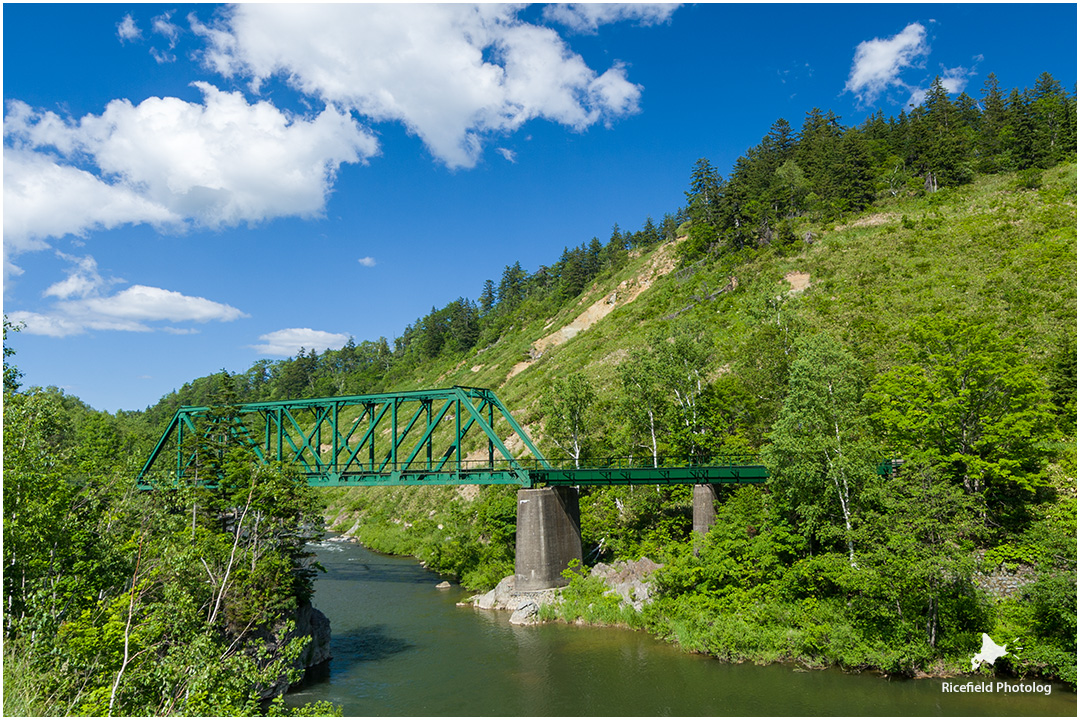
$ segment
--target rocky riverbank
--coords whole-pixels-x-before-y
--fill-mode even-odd
[[[511,611],[510,623],[517,625],[533,624],[539,622],[540,607],[547,605],[558,605],[562,600],[561,589],[548,589],[536,591],[516,591],[514,575],[502,579],[495,588],[486,593],[475,595],[461,604],[486,609]],[[590,570],[589,575],[602,581],[608,588],[605,594],[619,597],[619,603],[639,612],[652,598],[651,573],[661,566],[647,557],[634,562],[619,561],[611,565],[599,563]]]

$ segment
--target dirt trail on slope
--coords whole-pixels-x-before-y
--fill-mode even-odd
[[[547,351],[564,343],[589,328],[612,312],[616,307],[630,303],[651,286],[656,279],[672,271],[676,264],[674,249],[680,238],[674,242],[663,245],[654,253],[647,266],[636,277],[628,279],[619,284],[614,292],[603,297],[596,301],[570,323],[533,343],[527,360],[516,364],[509,373],[506,380],[510,379],[527,368]]]

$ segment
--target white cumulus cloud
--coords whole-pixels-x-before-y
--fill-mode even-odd
[[[282,76],[299,91],[328,103],[351,108],[374,121],[399,121],[424,142],[434,156],[452,168],[475,166],[487,140],[514,131],[533,118],[547,119],[581,132],[593,124],[637,112],[641,88],[628,80],[625,68],[618,64],[598,74],[551,29],[519,20],[521,6],[498,4],[465,5],[451,4],[420,5],[404,4],[247,4],[232,6],[223,18],[207,26],[189,15],[193,31],[207,40],[204,64],[228,77],[248,77],[255,92],[271,77]]]
[[[312,217],[321,213],[340,164],[362,162],[378,152],[377,140],[347,112],[329,106],[313,117],[294,117],[265,102],[249,103],[239,92],[223,92],[208,83],[194,83],[203,92],[203,103],[191,103],[172,97],[151,97],[136,105],[127,100],[112,100],[101,115],[88,115],[77,121],[34,110],[20,101],[9,103],[4,123],[4,256],[44,247],[47,238],[143,223],[180,230],[190,224],[214,228],[284,216]]]
[[[359,258],[358,262],[365,267],[374,267],[376,264],[376,260],[369,256],[364,256],[366,257]]]
[[[3,190],[4,276],[22,273],[11,261],[17,254],[49,247],[45,239],[69,234],[82,235],[93,229],[110,229],[126,224],[147,223],[161,227],[180,224],[181,218],[176,213],[147,197],[137,189],[122,183],[108,182],[85,170],[63,163],[52,155],[24,149],[4,148]]]
[[[262,335],[259,339],[263,341],[262,344],[250,346],[261,354],[285,357],[291,356],[303,349],[308,350],[323,351],[329,349],[339,349],[345,345],[349,338],[347,335],[316,330],[308,328],[287,328]]]
[[[853,93],[861,103],[872,103],[879,95],[894,86],[908,88],[900,78],[901,72],[908,68],[919,67],[931,50],[926,40],[926,28],[919,23],[911,23],[896,35],[885,39],[877,38],[861,42],[856,49],[849,78],[844,89]]]

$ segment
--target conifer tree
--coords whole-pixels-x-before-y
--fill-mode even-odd
[[[510,311],[517,307],[524,299],[527,274],[519,262],[515,262],[513,266],[505,266],[498,288],[498,301],[501,311],[505,312]]]
[[[491,279],[487,279],[484,283],[482,291],[479,300],[481,317],[485,316],[494,308],[496,300],[494,283]]]
[[[1063,159],[1070,150],[1075,150],[1075,137],[1070,137],[1068,114],[1070,110],[1069,100],[1058,82],[1051,74],[1044,72],[1039,77],[1029,97],[1029,105],[1034,135],[1033,142],[1033,164],[1038,167],[1050,167]]]
[[[1007,131],[1005,148],[1011,161],[1010,166],[1002,169],[1011,170],[1023,170],[1036,166],[1037,154],[1035,144],[1035,125],[1026,96],[1014,87],[1010,92],[1006,105],[1007,121]]]
[[[1000,89],[998,79],[994,73],[990,73],[984,83],[982,95],[982,110],[979,122],[976,143],[976,161],[978,171],[986,173],[995,173],[1008,166],[1009,161],[1004,157],[1007,119],[1005,99]]]

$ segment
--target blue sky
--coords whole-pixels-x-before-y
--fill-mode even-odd
[[[1073,91],[1077,65],[1077,13],[1075,4],[600,5],[582,6],[438,5],[76,5],[4,4],[4,313],[26,326],[10,339],[26,385],[56,385],[100,410],[142,409],[189,380],[223,369],[241,373],[259,358],[281,359],[303,348],[338,347],[347,339],[397,338],[408,323],[462,295],[476,299],[486,278],[498,281],[504,266],[519,261],[530,272],[557,259],[564,247],[609,237],[614,223],[630,231],[683,205],[693,162],[706,156],[723,174],[783,116],[797,129],[811,108],[833,109],[848,126],[879,110],[895,116],[940,74],[949,89],[977,97],[991,71],[1005,89],[1030,87],[1044,70]]]

